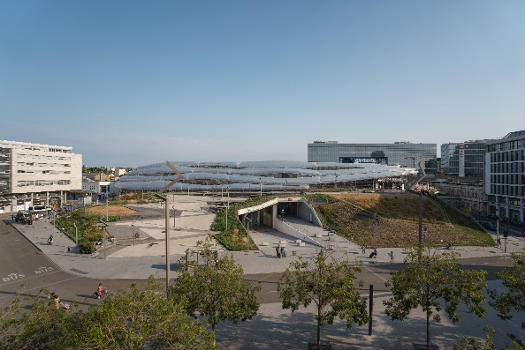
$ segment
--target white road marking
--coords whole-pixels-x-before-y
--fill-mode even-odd
[[[4,283],[0,284],[1,287],[21,282],[22,280],[20,279],[21,280],[16,280],[6,283]],[[32,280],[38,278],[43,277],[41,276],[34,276],[32,277],[28,277],[30,278],[23,279],[24,282]],[[46,276],[59,272],[63,272],[62,271],[56,270],[51,272],[46,273],[45,277]]]

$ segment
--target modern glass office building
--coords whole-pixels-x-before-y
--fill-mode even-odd
[[[485,158],[485,193],[487,197],[489,205],[487,209],[489,216],[498,216],[511,222],[519,224],[524,224],[525,170],[525,130],[512,132],[503,138],[488,143]]]
[[[315,141],[312,143],[308,144],[308,162],[315,162],[361,163],[384,163],[390,165],[398,165],[405,167],[418,168],[420,163],[424,167],[425,162],[432,159],[436,159],[437,145],[435,144],[412,143],[406,142],[367,144],[361,144],[339,143],[335,141]]]
[[[468,141],[464,143],[450,143],[441,145],[441,168],[444,174],[449,175],[467,177],[483,178],[484,172],[484,158],[486,146],[490,140],[478,140],[474,141]]]

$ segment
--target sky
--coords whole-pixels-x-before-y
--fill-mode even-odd
[[[72,146],[74,151],[83,154],[84,165],[138,166],[168,160],[229,161],[282,159],[307,161],[307,144],[315,140],[335,140],[348,143],[409,141],[415,143],[443,143],[501,137],[511,131],[524,129],[525,96],[524,1],[451,0],[427,1],[414,0],[274,1],[229,0],[163,1],[12,1],[0,2],[0,139]]]

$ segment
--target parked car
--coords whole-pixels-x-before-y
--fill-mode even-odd
[[[15,217],[14,216],[14,221],[18,223],[29,224],[27,225],[32,225],[33,221],[33,217],[30,212],[24,211],[18,211]]]

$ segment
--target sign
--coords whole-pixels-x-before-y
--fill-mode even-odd
[[[459,148],[459,174],[458,172],[459,177],[464,177],[465,175],[465,146],[464,144],[460,144],[458,148]]]

